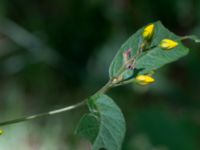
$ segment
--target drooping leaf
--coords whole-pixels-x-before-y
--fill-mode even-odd
[[[83,117],[80,121],[79,125],[76,131],[76,133],[83,136],[87,138],[91,141],[93,150],[98,150],[102,148],[109,150],[120,150],[124,138],[125,132],[125,121],[122,113],[120,109],[114,102],[111,98],[106,95],[102,94],[98,95],[96,95],[90,98],[88,102],[88,105],[91,111],[91,112],[83,116]]]
[[[180,38],[180,37],[171,32],[166,28],[163,26],[161,22],[155,22],[154,25],[155,25],[155,29],[150,46],[148,47],[151,48],[147,51],[142,53],[142,55],[137,59],[136,64],[136,73],[139,74],[145,74],[153,70],[155,70],[159,68],[184,56],[188,53],[189,50],[181,43]],[[132,49],[131,54],[132,56],[136,56],[135,55],[143,41],[142,35],[144,28],[144,27],[140,29],[127,40],[121,47],[114,58],[110,66],[109,70],[109,74],[111,79],[118,76],[120,68],[124,65],[123,59],[123,53],[129,49],[131,48]],[[164,39],[170,39],[174,40],[178,42],[178,46],[172,49],[167,51],[160,48],[159,43]],[[123,73],[126,74],[127,70]],[[133,74],[135,73],[134,71]]]
[[[76,132],[78,134],[81,136],[82,136],[88,139],[93,143],[95,140],[98,134],[99,128],[99,119],[97,117],[90,113],[91,114],[86,114],[82,117],[80,121],[77,129]]]

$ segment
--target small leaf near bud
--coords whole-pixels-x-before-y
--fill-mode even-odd
[[[160,47],[166,50],[168,50],[176,47],[178,44],[177,42],[170,39],[163,39],[160,43]]]

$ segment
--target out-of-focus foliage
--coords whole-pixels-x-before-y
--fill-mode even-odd
[[[171,0],[165,1],[151,0],[114,0],[110,1],[90,0],[83,1],[77,0],[59,0],[55,1],[51,0],[0,0],[0,7],[0,111],[1,121],[18,117],[22,115],[45,111],[76,103],[94,92],[106,82],[108,74],[108,66],[122,42],[140,27],[150,22],[157,20],[161,20],[165,26],[177,34],[182,35],[191,34],[200,35],[200,1],[196,0]],[[162,69],[156,73],[156,83],[149,87],[142,88],[138,86],[127,86],[115,89],[108,94],[114,98],[121,107],[127,121],[127,132],[122,150],[145,150],[149,149],[164,150],[198,150],[200,147],[199,141],[200,135],[200,124],[199,120],[200,116],[200,82],[199,78],[200,74],[200,46],[189,42],[184,43],[191,48],[190,54],[185,58]],[[73,131],[81,115],[85,112],[85,107],[68,113],[40,120],[3,127],[4,135],[0,137],[0,150],[7,150],[14,149],[27,150],[36,149],[41,150],[46,149],[50,150],[61,149],[84,150],[90,147],[88,142],[75,136]]]

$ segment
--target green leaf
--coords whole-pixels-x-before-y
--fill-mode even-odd
[[[98,134],[99,128],[99,120],[96,116],[91,113],[90,114],[86,114],[82,117],[80,121],[77,129],[76,132],[78,134],[81,136],[82,136],[88,139],[93,143],[95,140]]]
[[[132,77],[136,75],[136,73],[139,74],[144,74],[148,73],[153,70],[155,70],[159,68],[184,56],[188,53],[189,50],[181,43],[180,38],[180,37],[174,34],[164,27],[161,22],[155,22],[154,25],[155,25],[154,34],[152,38],[152,40],[147,51],[142,53],[142,55],[137,59],[136,63],[135,72],[133,72]],[[123,53],[130,48],[132,49],[131,54],[131,56],[135,56],[135,55],[143,41],[142,35],[144,28],[145,27],[143,27],[130,37],[121,47],[112,62],[109,69],[109,74],[111,79],[115,77],[119,76],[119,72],[120,68],[124,65],[123,58]],[[178,46],[170,50],[164,50],[159,47],[159,43],[162,41],[160,40],[167,39],[165,38],[174,40],[178,42]],[[127,70],[122,73],[124,74],[128,74],[125,72],[129,71]]]
[[[92,97],[88,100],[88,106],[91,112],[83,116],[80,122],[76,131],[76,133],[85,137],[89,139],[91,142],[93,146],[92,147],[93,150],[98,150],[102,148],[109,150],[120,150],[124,138],[125,132],[125,121],[122,113],[120,109],[114,102],[111,98],[106,95],[102,94],[99,94]]]

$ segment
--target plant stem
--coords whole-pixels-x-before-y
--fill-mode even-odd
[[[17,123],[31,120],[44,117],[46,116],[50,116],[61,113],[67,112],[67,111],[75,109],[79,107],[87,104],[87,99],[84,100],[76,104],[70,106],[66,106],[66,107],[54,110],[48,112],[40,113],[33,115],[20,118],[7,121],[3,122],[0,122],[0,126],[3,126]],[[112,83],[111,82],[111,81],[107,82],[103,87],[94,94],[106,93],[109,89],[113,87]]]
[[[197,36],[193,35],[186,35],[188,36],[184,36],[180,38],[179,37],[179,41],[188,40],[192,40],[197,43],[200,43],[200,40]]]
[[[49,116],[65,112],[77,108],[86,104],[86,100],[83,100],[83,101],[73,105],[58,109],[47,112],[37,114],[29,116],[16,119],[3,122],[0,123],[0,126],[4,126],[6,125],[13,124],[26,121],[35,119],[47,116]]]
[[[37,114],[20,118],[3,122],[0,122],[0,126],[4,126],[6,125],[13,124],[26,121],[35,119],[47,116],[55,115],[56,114],[63,113],[68,111],[79,107],[83,105],[87,104],[87,99],[83,100],[83,101],[73,105],[58,109],[47,112]],[[125,81],[117,83],[113,83],[112,81],[114,80],[109,80],[102,88],[95,93],[96,94],[101,94],[105,93],[110,89],[113,87],[120,86],[124,84],[130,83],[130,81]],[[136,56],[131,58],[127,63],[131,63],[132,61],[132,65],[135,65],[135,62],[136,60],[143,51],[145,44],[142,44],[136,54]],[[128,64],[124,64],[119,70],[119,75],[126,69],[127,65]]]
[[[113,87],[112,81],[111,80],[109,81],[99,90],[94,94],[96,94],[100,93],[98,94],[102,93],[101,94],[105,93],[110,89]]]
[[[133,77],[133,79],[123,81],[118,83],[112,86],[115,87],[116,87],[120,86],[131,83],[136,82],[136,81]]]

